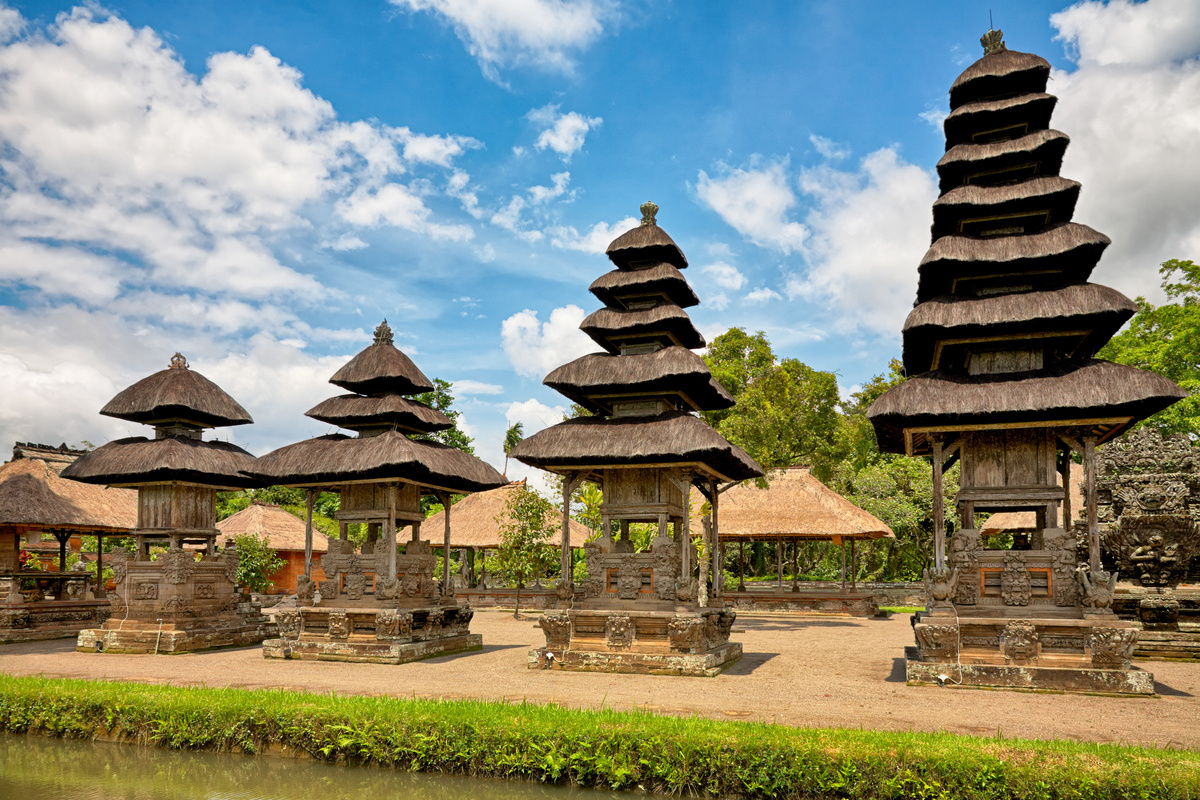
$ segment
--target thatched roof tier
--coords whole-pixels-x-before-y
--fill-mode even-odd
[[[730,443],[702,420],[687,413],[675,411],[648,417],[626,417],[610,418],[588,417],[570,419],[534,434],[517,445],[510,455],[528,465],[554,472],[624,466],[653,465],[702,465],[722,479],[737,480],[759,477],[764,471],[744,450]]]
[[[451,549],[460,548],[498,548],[502,544],[499,533],[501,523],[496,520],[504,515],[510,498],[524,487],[524,481],[507,484],[499,488],[472,494],[463,498],[451,507],[450,520]],[[420,538],[436,547],[441,546],[444,542],[445,511],[440,511],[427,518],[422,524]],[[572,547],[581,547],[594,532],[572,518],[569,523],[570,527],[570,543]],[[547,543],[562,548],[561,525],[557,525]]]
[[[643,215],[640,225],[627,231],[611,242],[606,250],[607,257],[620,269],[635,269],[665,262],[680,269],[687,268],[687,260],[680,249],[669,235],[656,224],[655,217],[659,207],[648,201],[640,207]]]
[[[985,234],[1000,231],[1007,233],[1032,233],[1048,225],[1071,221],[1081,186],[1078,182],[1055,176],[1045,176],[1010,185],[994,186],[959,186],[939,198],[933,205],[932,241],[953,234]]]
[[[408,357],[393,345],[393,333],[385,321],[376,329],[374,343],[361,351],[331,377],[330,382],[345,389],[363,394],[392,393],[406,395],[433,391],[434,385]]]
[[[1108,237],[1085,225],[1072,222],[1054,226],[1033,234],[989,237],[951,235],[938,238],[926,253],[919,267],[918,303],[956,291],[956,287],[967,282],[998,274],[1006,276],[1023,275],[1022,282],[1037,285],[1085,281],[1111,241]]]
[[[215,524],[220,533],[216,538],[216,547],[222,548],[236,536],[248,534],[260,538],[265,537],[270,547],[277,551],[305,551],[306,522],[276,505],[264,504],[257,502]],[[313,553],[320,554],[328,551],[328,541],[326,536],[314,527],[313,532]]]
[[[62,471],[62,476],[87,483],[126,486],[171,481],[177,481],[224,489],[250,488],[264,485],[246,475],[256,461],[251,454],[230,442],[206,441],[185,436],[170,436],[155,439],[132,437],[110,442],[81,457]]]
[[[1031,93],[998,99],[967,103],[953,110],[943,122],[947,149],[956,145],[973,142],[979,143],[1014,137],[1034,131],[1048,128],[1057,97],[1043,93]]]
[[[1113,427],[1106,436],[1115,436],[1127,427],[1187,396],[1185,391],[1167,379],[1149,371],[1101,360],[1091,360],[1080,363],[1062,362],[1037,371],[972,376],[960,371],[938,370],[917,375],[883,393],[866,412],[875,429],[880,448],[886,452],[906,453],[905,429],[948,429],[1045,422],[1065,423],[1128,418],[1128,423]]]
[[[241,425],[253,422],[248,412],[217,385],[199,373],[191,370],[183,356],[177,353],[171,360],[170,367],[155,373],[135,383],[118,394],[101,409],[101,415],[147,424],[179,424],[203,428]]]
[[[398,480],[456,492],[474,492],[505,485],[506,479],[486,463],[472,455],[438,442],[413,440],[396,431],[386,431],[366,438],[353,438],[338,434],[317,437],[282,447],[259,458],[246,472],[265,483],[294,486],[329,486],[352,481]]]
[[[561,366],[549,373],[543,383],[590,410],[607,413],[610,405],[602,397],[647,395],[651,396],[680,395],[696,410],[714,410],[732,407],[735,401],[721,385],[713,379],[703,359],[688,349],[672,346],[650,353],[634,355],[589,354]]]
[[[1092,357],[1137,310],[1136,304],[1119,292],[1108,287],[1087,283],[1041,291],[1017,292],[986,297],[945,295],[918,305],[909,315],[903,328],[905,371],[911,375],[933,369],[962,365],[950,363],[950,353],[955,350],[960,356],[965,348],[1022,346],[1011,341],[1037,335],[1036,344],[1062,352],[1064,356],[1079,359]],[[997,340],[1007,341],[1007,345],[997,344]]]
[[[940,193],[945,193],[960,185],[992,185],[1059,173],[1063,157],[1070,140],[1066,134],[1047,128],[1013,139],[982,144],[962,144],[952,147],[937,164],[940,181]]]
[[[448,429],[454,426],[454,422],[444,414],[423,403],[408,399],[396,394],[388,393],[369,396],[353,394],[340,395],[326,400],[306,412],[306,416],[331,424],[354,430],[385,425],[395,425],[415,432],[422,433]]]
[[[1002,96],[1045,92],[1051,65],[1044,59],[1036,55],[1006,49],[983,57],[963,71],[954,82],[950,90],[950,107],[955,110],[964,104]]]
[[[759,488],[757,482],[748,482],[732,487],[720,495],[719,516],[719,535],[722,540],[748,539],[758,541],[801,539],[816,540],[870,540],[895,537],[889,526],[868,512],[859,508],[814,477],[808,468],[794,467],[767,472],[768,488]]]
[[[0,526],[23,526],[123,534],[137,526],[137,493],[131,490],[96,486],[62,478],[55,467],[62,469],[64,465],[49,464],[40,458],[18,458],[0,466]]]
[[[669,263],[660,263],[643,269],[629,270],[617,269],[606,273],[592,283],[589,289],[600,301],[611,307],[623,306],[632,301],[663,297],[669,302],[683,308],[697,305],[700,301],[680,271]]]
[[[667,345],[673,344],[689,349],[701,348],[706,344],[704,338],[695,327],[685,311],[675,305],[660,305],[648,309],[630,310],[603,308],[589,315],[580,325],[580,329],[600,345],[612,353],[620,353],[621,342],[633,339],[647,340],[656,339]]]

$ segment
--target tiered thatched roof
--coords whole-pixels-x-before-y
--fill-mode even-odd
[[[137,526],[137,493],[126,489],[107,489],[61,478],[58,472],[83,453],[53,449],[44,460],[31,446],[19,444],[15,451],[23,455],[0,466],[0,526],[23,526],[51,529],[66,529],[84,532],[125,533]]]
[[[265,537],[271,548],[277,551],[304,551],[306,528],[304,521],[278,506],[257,502],[219,522],[215,525],[220,532],[216,539],[216,545],[219,549],[236,536],[248,534],[261,538]],[[326,536],[314,528],[313,533],[313,553],[325,553],[329,549]]]
[[[524,487],[525,481],[520,481],[498,488],[469,495],[453,505],[451,512],[451,548],[498,548],[501,544],[499,533],[501,523],[497,521],[503,517],[510,498]],[[446,512],[441,511],[428,517],[422,525],[421,538],[436,547],[442,546]],[[572,518],[570,522],[570,541],[574,547],[580,547],[594,532]],[[557,547],[562,547],[561,526],[557,526],[547,543]],[[397,538],[402,542],[407,540],[404,533]]]
[[[217,385],[189,367],[181,355],[177,354],[172,358],[170,366],[139,381],[119,393],[100,410],[101,415],[152,425],[169,424],[189,425],[200,428],[231,426],[253,423],[247,411]]]

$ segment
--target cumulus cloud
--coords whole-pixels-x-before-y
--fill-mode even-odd
[[[559,104],[551,104],[529,111],[526,117],[541,129],[534,146],[539,150],[551,149],[562,157],[564,161],[569,162],[572,155],[582,148],[588,131],[597,127],[603,122],[602,118],[585,117],[577,112],[559,113]]]
[[[1193,0],[1150,0],[1135,3],[1128,0],[1110,0],[1106,3],[1089,0],[1074,5],[1051,16],[1050,22],[1082,68],[1120,65],[1142,67],[1155,67],[1194,57],[1200,50],[1200,9]]]
[[[750,304],[762,304],[774,300],[783,299],[779,293],[768,287],[761,287],[750,292],[744,297],[743,302]]]
[[[566,407],[561,405],[551,406],[545,404],[536,399],[509,403],[505,408],[505,417],[509,426],[521,423],[526,437],[543,429],[561,422],[567,411]]]
[[[337,202],[336,211],[343,220],[359,226],[374,227],[389,225],[415,232],[427,234],[432,238],[459,241],[472,239],[474,233],[467,225],[434,223],[429,220],[431,212],[422,199],[409,188],[399,183],[389,183],[373,191],[366,188],[360,188],[348,197]]]
[[[504,390],[501,385],[491,384],[469,379],[453,381],[453,390],[456,395],[490,395],[501,394]]]
[[[394,6],[413,12],[427,11],[438,15],[451,25],[469,52],[479,63],[486,77],[498,81],[498,68],[529,64],[556,71],[570,72],[574,65],[572,54],[585,49],[602,35],[607,27],[620,20],[616,0],[506,0],[502,3],[491,0],[391,0]]]
[[[747,168],[733,168],[720,163],[717,177],[710,177],[703,169],[699,173],[696,189],[699,199],[738,232],[756,244],[789,253],[800,248],[810,234],[804,225],[788,219],[789,210],[796,205],[797,199],[789,184],[787,158],[765,160],[760,156],[753,156]]]
[[[724,262],[718,261],[700,268],[700,272],[711,276],[716,284],[722,288],[734,291],[740,290],[746,284],[746,278],[737,267]]]
[[[538,185],[529,188],[529,193],[534,204],[542,204],[565,194],[570,180],[570,173],[565,171],[550,176],[554,186],[550,187]]]
[[[470,137],[451,135],[428,135],[414,134],[407,127],[396,129],[393,134],[403,145],[403,156],[407,161],[432,164],[449,168],[453,159],[462,154],[465,150],[483,148],[482,143]]]
[[[574,305],[553,309],[545,323],[540,321],[536,310],[525,309],[505,319],[501,327],[502,344],[512,366],[519,375],[540,379],[553,369],[584,354],[597,351],[598,347],[578,327],[585,317],[584,309]]]
[[[639,219],[627,217],[611,225],[603,222],[596,223],[582,235],[574,226],[552,226],[547,229],[552,245],[559,248],[597,254],[603,254],[610,243],[620,235],[639,224]]]
[[[838,161],[847,157],[850,153],[849,147],[822,136],[812,134],[809,138],[815,149],[823,158],[833,161]]]

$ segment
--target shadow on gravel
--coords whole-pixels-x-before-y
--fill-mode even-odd
[[[7,644],[0,645],[0,656],[5,655],[46,654],[69,652],[75,651],[76,639],[73,635],[71,638]]]
[[[1194,695],[1184,691],[1176,689],[1158,681],[1154,681],[1154,690],[1156,694],[1163,696],[1188,697],[1193,697]]]
[[[891,672],[885,680],[885,682],[894,683],[906,683],[906,658],[894,658]]]
[[[778,618],[748,617],[739,614],[733,627],[747,630],[764,631],[792,631],[815,627],[858,627],[860,623],[852,621],[841,621],[810,617]]]
[[[780,654],[776,653],[744,653],[742,657],[732,666],[721,674],[724,675],[749,675],[760,666]]]

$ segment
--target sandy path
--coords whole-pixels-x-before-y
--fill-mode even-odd
[[[739,663],[718,678],[570,673],[526,669],[527,650],[545,640],[532,619],[514,620],[509,612],[479,611],[472,622],[472,632],[484,634],[484,651],[397,666],[264,660],[258,647],[173,656],[77,654],[71,640],[0,646],[0,672],[209,686],[268,687],[402,696],[503,698],[589,707],[644,707],[667,713],[771,721],[806,727],[842,727],[887,730],[940,730],[977,735],[1132,743],[1200,750],[1200,664],[1149,662],[1140,665],[1155,674],[1159,699],[1137,699],[905,686],[902,648],[913,643],[908,615],[896,615],[887,620],[740,614],[732,639],[743,642],[745,655]]]

